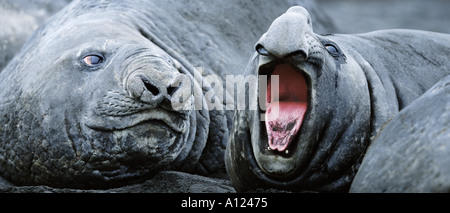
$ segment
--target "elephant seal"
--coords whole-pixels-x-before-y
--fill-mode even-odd
[[[349,192],[368,192],[411,193],[450,192],[450,171],[447,166],[450,165],[450,131],[449,127],[450,119],[450,75],[439,82],[423,95],[401,111],[388,123],[369,147],[365,157],[355,177]]]
[[[148,28],[139,28],[143,24],[132,20],[132,8],[123,8],[118,3],[104,2],[89,3],[85,1],[75,1],[52,18],[42,27],[35,32],[22,50],[1,73],[2,99],[0,106],[2,136],[0,140],[0,173],[10,182],[20,185],[43,185],[80,188],[91,187],[103,188],[113,186],[147,177],[172,164],[175,168],[185,166],[192,167],[199,159],[206,142],[211,123],[224,121],[224,117],[217,116],[217,121],[212,121],[207,110],[192,110],[176,111],[171,108],[170,100],[176,87],[171,87],[172,81],[189,74],[186,68],[170,55],[143,35]],[[127,11],[114,18],[113,14],[121,8]],[[197,83],[193,89],[202,90]],[[221,143],[223,136],[216,143]]]
[[[204,0],[191,2],[179,1],[88,1],[76,0],[52,17],[34,33],[21,50],[0,74],[0,175],[15,185],[44,185],[69,188],[110,188],[148,179],[162,170],[173,170],[208,175],[225,170],[224,155],[232,111],[210,109],[204,94],[214,94],[212,86],[202,79],[204,75],[213,74],[220,76],[241,72],[252,52],[251,47],[267,24],[288,6],[290,1],[265,2],[255,3],[240,0],[211,2]],[[192,92],[175,110],[173,103],[180,91],[189,88]],[[252,16],[264,13],[255,21]],[[204,71],[202,75],[196,67],[202,67]]]
[[[448,56],[450,52],[450,35],[416,30],[386,30],[354,35],[347,34],[321,35],[314,33],[311,18],[307,10],[301,7],[293,7],[274,21],[268,30],[257,43],[255,56],[249,63],[246,73],[254,75],[279,77],[279,86],[273,86],[270,82],[250,91],[248,110],[237,110],[226,153],[226,166],[234,186],[239,191],[245,191],[257,188],[274,188],[293,191],[317,191],[321,192],[348,191],[367,148],[381,128],[389,119],[425,92],[441,79],[450,73]],[[260,103],[260,107],[251,105]]]

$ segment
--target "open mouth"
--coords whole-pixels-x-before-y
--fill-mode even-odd
[[[298,138],[301,127],[308,109],[309,102],[308,87],[308,81],[303,71],[296,69],[289,64],[285,63],[279,63],[261,67],[260,74],[275,75],[279,77],[279,86],[268,80],[267,91],[265,121],[264,123],[267,136],[268,149],[273,151],[276,153],[288,153],[288,149],[293,142]]]

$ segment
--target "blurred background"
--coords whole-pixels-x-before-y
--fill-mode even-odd
[[[439,32],[450,33],[450,0],[360,0],[316,0],[320,8],[331,18],[338,29],[336,33],[362,33],[382,29],[404,28],[411,29],[418,29]]]

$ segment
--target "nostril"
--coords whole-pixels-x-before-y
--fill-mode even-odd
[[[177,90],[182,86],[182,83],[179,84],[181,85],[175,86],[169,86],[167,89],[168,95],[172,97]]]
[[[148,80],[144,79],[142,79],[143,82],[147,90],[153,94],[155,96],[157,96],[160,92],[157,87],[156,87],[149,82]]]
[[[261,55],[266,56],[270,55],[270,53],[266,50],[268,49],[263,48],[265,47],[260,44],[257,44],[255,48],[257,52]]]
[[[300,60],[306,60],[308,57],[307,53],[303,50],[299,50],[295,51],[289,54],[287,57],[293,57]]]

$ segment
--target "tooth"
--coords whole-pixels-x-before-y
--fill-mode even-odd
[[[287,150],[286,149],[285,154],[288,154],[289,151]]]
[[[269,150],[270,152],[271,149],[269,145],[267,148],[267,150]]]

